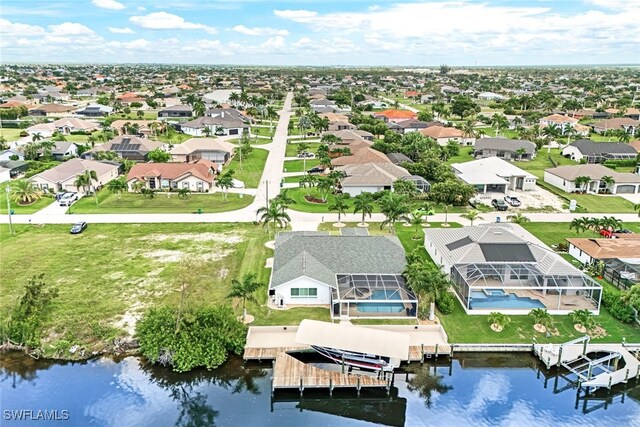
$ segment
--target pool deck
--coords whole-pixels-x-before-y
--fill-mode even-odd
[[[275,360],[278,354],[293,351],[303,351],[312,350],[309,346],[297,344],[295,340],[298,326],[251,326],[248,331],[243,358],[247,360]],[[451,347],[448,343],[448,338],[443,328],[439,325],[359,325],[361,327],[409,334],[409,361],[420,361],[427,357],[439,355],[447,355],[451,353]]]

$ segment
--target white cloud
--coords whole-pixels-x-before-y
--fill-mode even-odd
[[[286,47],[284,39],[282,36],[275,36],[269,38],[259,46],[259,47],[268,51],[278,51],[283,49]]]
[[[18,23],[14,23],[5,19],[0,18],[0,34],[8,36],[24,36],[22,37],[38,36],[46,33],[43,27],[33,25]]]
[[[108,29],[111,33],[120,34],[134,34],[134,32],[131,28],[127,27],[121,27],[123,28],[115,27],[108,27]]]
[[[95,34],[93,30],[82,24],[69,22],[65,22],[57,25],[50,25],[49,28],[53,36],[81,35],[89,35]]]
[[[142,6],[138,6],[137,9],[139,11],[146,11],[146,7]]]
[[[274,15],[283,18],[292,20],[296,22],[310,22],[314,18],[318,16],[318,13],[314,11],[304,10],[274,10]]]
[[[92,4],[97,7],[105,9],[114,10],[120,10],[125,9],[125,5],[117,1],[113,0],[92,0]]]
[[[293,47],[298,48],[304,47],[309,45],[313,43],[313,42],[310,38],[306,37],[301,37],[299,40],[292,44]]]
[[[180,16],[164,12],[154,12],[147,15],[139,16],[133,16],[129,18],[131,22],[143,28],[157,30],[169,30],[171,29],[180,30],[187,29],[185,30],[200,29],[214,35],[217,31],[215,28],[207,26],[203,24],[194,23],[186,21]]]
[[[270,35],[285,36],[289,35],[289,31],[282,29],[276,29],[268,27],[257,27],[249,28],[243,25],[235,25],[232,29],[237,32],[243,34],[251,36],[259,36]]]

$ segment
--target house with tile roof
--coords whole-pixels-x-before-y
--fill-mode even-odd
[[[594,262],[615,259],[623,259],[636,260],[640,259],[640,234],[633,234],[618,238],[566,238],[569,248],[568,253],[585,264],[590,264]]]
[[[417,113],[408,110],[388,109],[373,114],[373,117],[380,119],[386,122],[393,122],[398,123],[407,120],[417,120]]]
[[[621,130],[632,135],[633,135],[640,126],[640,121],[625,117],[618,118],[613,118],[600,121],[594,122],[591,126],[594,132],[601,134],[611,131]]]
[[[417,131],[423,135],[435,139],[438,144],[445,147],[450,142],[455,142],[461,145],[470,146],[475,145],[476,137],[465,137],[463,131],[453,127],[437,126],[430,126]]]
[[[193,138],[176,145],[169,151],[172,157],[171,162],[194,162],[200,159],[208,160],[216,163],[221,166],[227,163],[233,155],[235,150],[235,146],[227,141],[215,138]]]
[[[474,186],[479,193],[506,193],[510,190],[514,190],[531,191],[536,189],[537,177],[534,175],[498,157],[488,157],[468,162],[451,164],[451,167],[457,178],[470,185]]]
[[[431,257],[453,281],[455,293],[468,314],[488,314],[495,311],[513,315],[525,315],[535,308],[547,309],[551,314],[567,314],[576,309],[586,309],[595,314],[599,313],[602,287],[596,282],[537,240],[520,226],[503,223],[459,228],[455,229],[437,228],[425,229],[424,246]]]
[[[412,179],[411,175],[405,168],[389,163],[374,163],[352,164],[336,167],[336,170],[343,172],[344,176],[340,181],[342,192],[348,194],[353,197],[365,192],[372,193],[387,190],[392,190],[394,182],[401,179]],[[428,187],[428,182],[424,181]]]
[[[214,180],[219,166],[215,163],[205,159],[201,159],[192,163],[139,163],[133,166],[127,175],[126,182],[130,192],[136,191],[138,183],[142,183],[144,187],[152,190],[165,191],[176,191],[182,189],[186,189],[192,192],[211,192],[214,188]]]

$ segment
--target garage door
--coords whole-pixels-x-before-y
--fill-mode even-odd
[[[619,185],[616,190],[616,194],[633,194],[635,193],[635,189],[636,187],[632,185]]]
[[[229,131],[229,135],[238,135],[239,132],[238,129],[230,129]]]

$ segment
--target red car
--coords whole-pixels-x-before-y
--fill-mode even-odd
[[[603,229],[601,230],[600,231],[600,235],[607,238],[611,238],[613,235],[612,231],[611,230]]]

